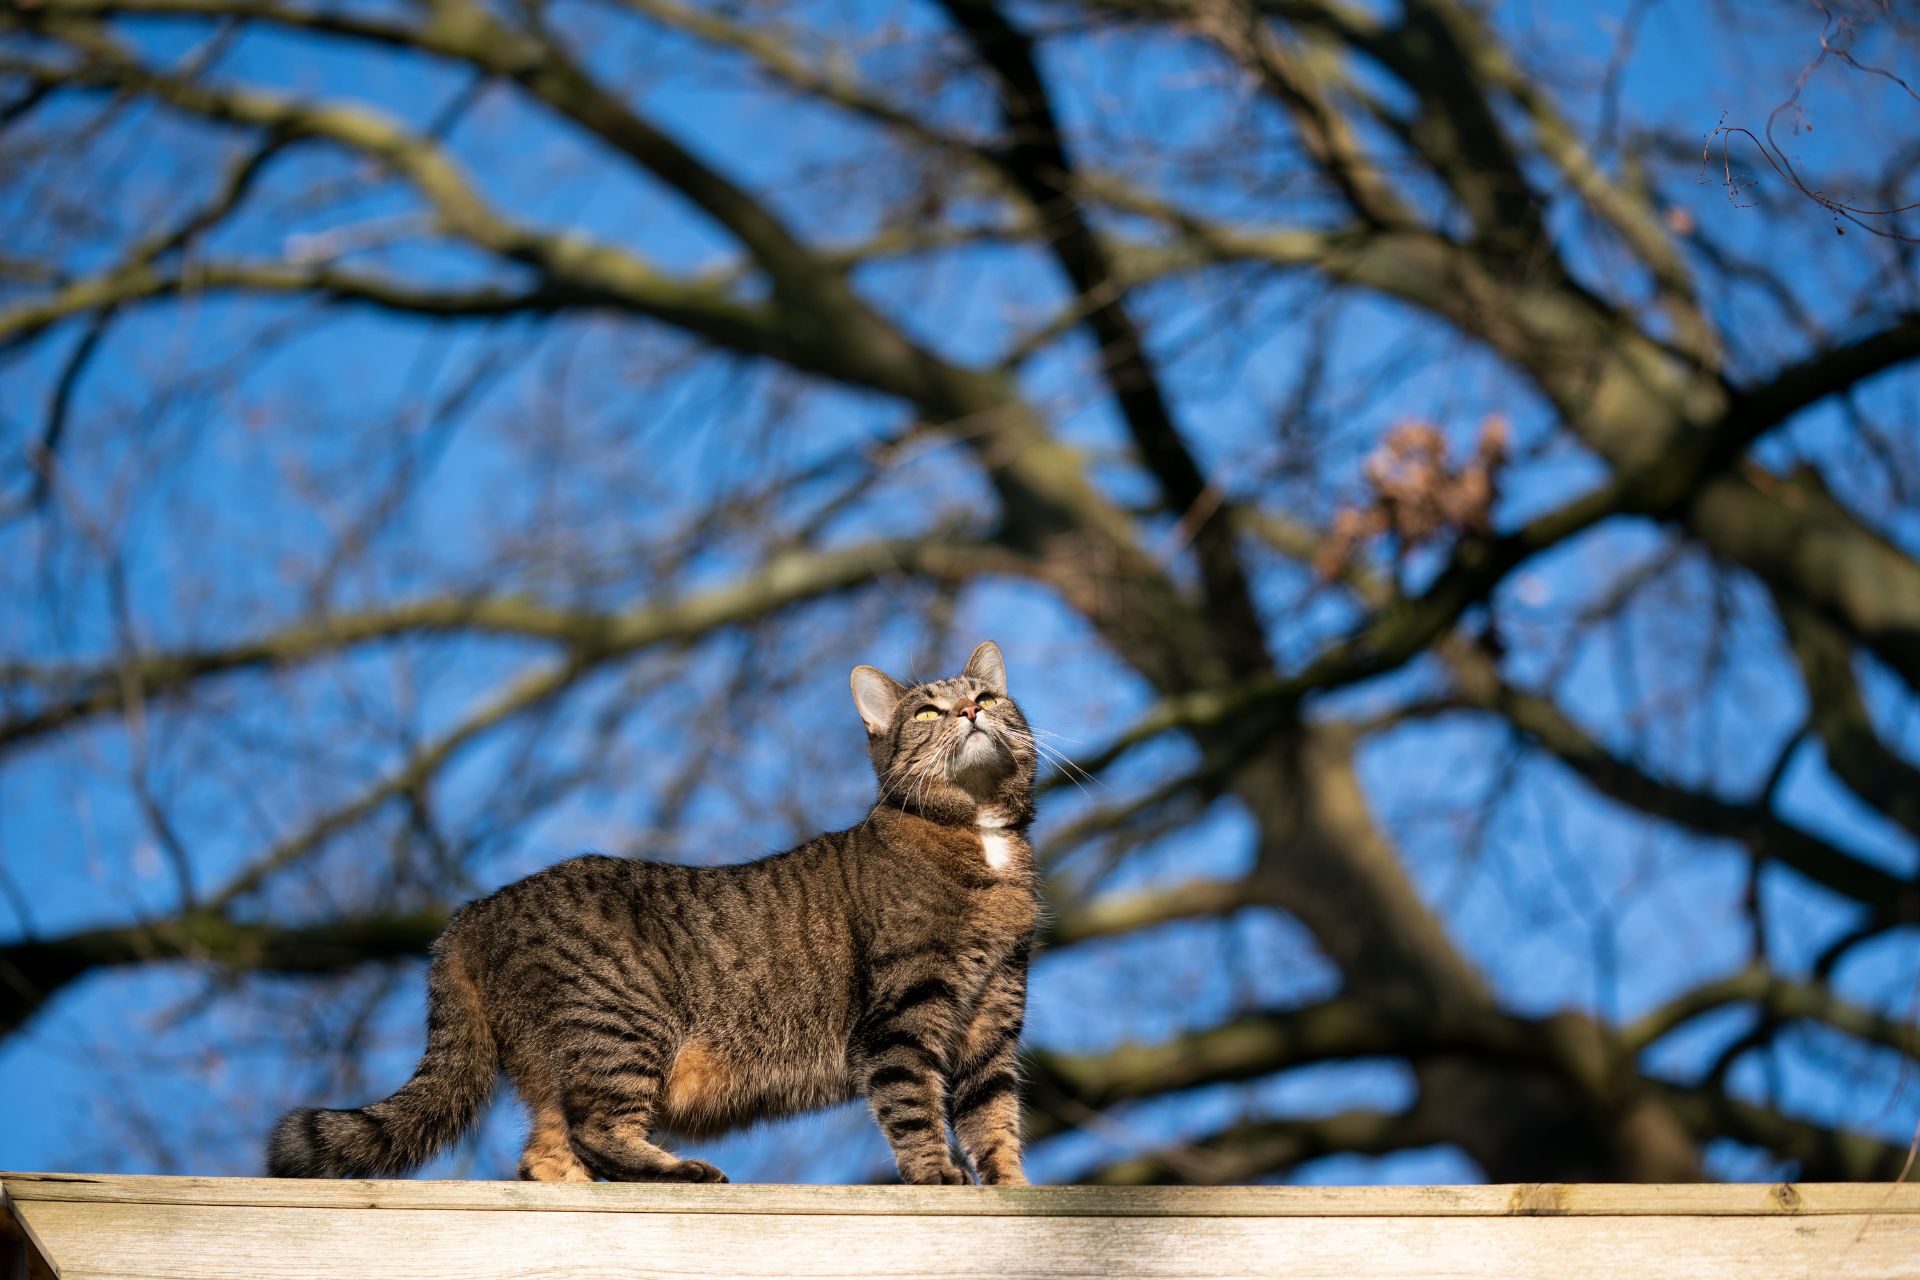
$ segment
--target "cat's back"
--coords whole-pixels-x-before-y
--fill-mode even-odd
[[[742,958],[775,947],[792,955],[785,944],[820,955],[824,943],[845,943],[848,898],[856,893],[854,865],[860,853],[849,832],[831,832],[786,851],[742,862],[700,866],[602,854],[579,855],[535,872],[461,908],[452,918],[440,945],[460,947],[482,970],[519,969],[538,952],[561,951],[574,960],[592,957],[609,962],[630,961],[634,949],[670,947],[721,964],[730,972],[752,968]]]

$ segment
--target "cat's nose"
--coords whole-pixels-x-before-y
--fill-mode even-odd
[[[971,722],[975,721],[981,709],[977,703],[970,701],[960,704],[956,709],[956,714],[963,714]]]

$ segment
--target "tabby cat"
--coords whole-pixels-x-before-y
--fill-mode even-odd
[[[1028,831],[1032,818],[1036,741],[1007,689],[1002,653],[990,641],[976,648],[960,676],[907,687],[871,666],[855,667],[850,681],[879,783],[877,801],[861,823],[751,863],[700,868],[604,856],[581,856],[519,881],[459,910],[431,949],[426,1050],[411,1079],[391,1097],[358,1110],[292,1110],[276,1124],[267,1164],[273,1176],[354,1177],[403,1174],[468,1128],[503,1070],[532,1113],[519,1176],[540,1181],[641,1180],[726,1182],[721,1170],[654,1144],[658,1128],[694,1138],[864,1095],[907,1183],[967,1183],[948,1142],[948,1124],[980,1183],[1023,1184],[1016,1050],[1038,908]]]

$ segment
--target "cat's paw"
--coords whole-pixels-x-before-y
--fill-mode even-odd
[[[966,1172],[950,1162],[940,1166],[933,1166],[919,1170],[914,1174],[905,1176],[903,1180],[914,1185],[968,1185],[972,1180]]]
[[[695,1183],[726,1183],[730,1180],[719,1168],[705,1161],[694,1159],[685,1159],[662,1171],[662,1176],[665,1180]]]
[[[523,1159],[518,1168],[518,1176],[521,1180],[547,1182],[570,1182],[589,1183],[595,1180],[587,1168],[576,1159],[570,1161],[554,1159]]]

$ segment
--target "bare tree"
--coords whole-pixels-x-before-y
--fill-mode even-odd
[[[1883,1116],[1819,1114],[1739,1085],[1743,1063],[1912,1064],[1920,1050],[1912,1014],[1845,985],[1856,956],[1914,956],[1920,781],[1902,711],[1920,691],[1911,363],[1920,353],[1920,291],[1898,213],[1837,247],[1822,210],[1777,183],[1732,209],[1699,166],[1705,122],[1642,117],[1603,58],[1589,76],[1517,22],[1453,0],[1135,0],[1017,6],[959,0],[898,15],[769,4],[14,0],[3,15],[8,248],[0,268],[0,358],[10,362],[9,661],[0,672],[8,806],[98,805],[132,837],[101,853],[108,922],[41,928],[18,828],[6,837],[22,928],[0,951],[0,1027],[15,1031],[82,975],[188,961],[200,979],[179,1020],[224,1007],[266,1039],[317,1024],[334,1071],[355,1071],[392,962],[419,955],[451,903],[586,836],[687,857],[738,857],[847,816],[862,790],[839,671],[893,653],[945,654],[992,623],[1057,729],[1085,728],[1051,790],[1052,960],[1109,955],[1101,1048],[1033,1050],[1033,1132],[1098,1140],[1084,1176],[1106,1181],[1255,1180],[1324,1155],[1451,1147],[1492,1179],[1695,1179],[1714,1143],[1732,1142],[1812,1178],[1893,1177],[1907,1157]],[[1243,1106],[1225,1124],[1125,1150],[1139,1108],[1354,1058],[1406,1064],[1407,1102],[1304,1118]],[[1655,1002],[1567,1001],[1521,981],[1528,912],[1462,904],[1461,883],[1514,899],[1566,896],[1596,986],[1631,968]],[[1205,924],[1204,997],[1129,1041],[1136,963],[1178,923]],[[1784,802],[1804,766],[1900,832],[1893,856]],[[1417,787],[1369,770],[1396,742],[1474,744],[1427,810]],[[1622,918],[1645,909],[1685,935],[1689,894],[1740,881],[1696,950],[1639,940]],[[1899,190],[1918,155],[1895,144],[1831,152],[1852,192]],[[288,1082],[209,1138],[160,1127],[156,1148],[240,1150]],[[1665,1047],[1725,1009],[1749,1013],[1699,1068],[1666,1066]],[[1247,919],[1286,922],[1300,982],[1236,932]],[[1798,675],[1798,725],[1753,710]],[[1468,442],[1490,413],[1513,421],[1470,462]],[[1780,98],[1808,48],[1777,44]],[[1214,857],[1221,821],[1237,823],[1237,860]]]

